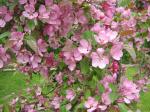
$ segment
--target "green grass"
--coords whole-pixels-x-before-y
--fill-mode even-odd
[[[26,82],[26,80],[29,79],[29,76],[23,74],[18,72],[0,72],[0,104],[7,103],[11,98],[24,90],[28,87],[32,87],[33,85],[38,84],[38,85],[44,83],[45,81],[45,80],[41,75],[35,74],[32,75],[32,79],[28,85]]]
[[[26,87],[26,83],[25,82],[26,76],[22,74],[15,72],[17,73],[11,72],[0,72],[0,104],[3,103],[4,103],[9,100],[9,99],[13,97],[13,95],[17,93]]]

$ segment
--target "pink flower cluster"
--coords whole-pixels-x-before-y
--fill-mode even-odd
[[[137,101],[139,99],[139,95],[140,89],[138,89],[138,86],[134,83],[133,82],[128,80],[129,79],[123,79],[122,83],[120,84],[119,91],[120,93],[123,97],[123,101],[126,103],[131,103],[131,101]]]
[[[24,4],[24,9],[26,10],[22,12],[22,15],[27,18],[33,20],[31,19],[36,19],[38,16],[38,14],[35,10],[35,6],[37,2],[37,0],[19,0],[19,2],[20,4]]]
[[[1,29],[3,27],[5,27],[6,23],[10,21],[11,19],[12,21],[13,16],[12,18],[12,13],[8,10],[6,6],[1,6],[0,9],[0,25]]]

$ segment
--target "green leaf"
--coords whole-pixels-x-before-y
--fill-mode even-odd
[[[126,44],[125,43],[124,48],[128,53],[129,53],[133,60],[134,61],[136,61],[136,54],[134,48]]]
[[[3,111],[1,112],[10,112],[9,109],[9,105],[7,104],[5,104],[3,108]]]
[[[130,0],[119,0],[118,3],[119,6],[122,7],[120,6],[125,7],[129,6],[130,2]]]
[[[126,70],[125,74],[129,80],[133,80],[134,76],[134,75],[138,74],[139,70],[138,67],[128,67]]]
[[[149,112],[150,110],[150,102],[149,104],[150,98],[150,91],[146,91],[148,92],[141,94],[140,101],[137,105],[137,108],[141,110],[141,112]],[[150,90],[150,86],[148,89]]]
[[[113,84],[111,84],[109,85],[112,90],[112,92],[110,93],[110,97],[112,104],[119,96],[119,95],[117,91],[117,86]]]
[[[81,73],[84,74],[88,74],[90,70],[90,64],[88,58],[85,57],[85,58],[80,61],[80,65]]]
[[[82,36],[83,36],[84,39],[88,39],[94,36],[94,32],[87,30],[89,31],[85,31]]]
[[[60,107],[60,112],[67,112],[66,107],[65,105],[64,105]]]
[[[94,38],[94,32],[87,30],[89,31],[85,31],[82,36],[83,38],[91,42],[91,43],[94,47],[97,43],[95,39]]]
[[[37,22],[33,20],[29,20],[27,24],[30,29],[33,30],[35,27],[37,23]]]
[[[10,32],[5,32],[1,34],[0,35],[0,40],[4,38],[9,36],[10,34]]]
[[[127,112],[128,111],[128,107],[124,104],[123,103],[119,103],[118,105],[120,109],[120,112]]]
[[[84,107],[84,103],[81,103],[79,104],[75,107],[74,112],[82,112],[78,110],[80,109],[83,109]]]
[[[102,71],[102,69],[93,67],[92,70],[93,68],[93,74],[94,74],[99,78],[97,79],[101,80],[105,73],[103,69]]]
[[[86,90],[85,93],[85,98],[88,99],[88,97],[92,96],[91,95],[91,91],[90,90]]]
[[[98,88],[101,93],[103,93],[105,90],[102,84],[98,84]]]
[[[93,75],[91,83],[92,86],[91,86],[94,90],[96,88],[99,82],[98,78],[96,77],[98,76]]]
[[[66,66],[67,65],[63,62],[60,62],[59,65],[58,65],[60,70],[63,70]]]
[[[39,51],[38,50],[37,44],[35,39],[31,36],[27,36],[25,40],[28,46],[35,52]]]

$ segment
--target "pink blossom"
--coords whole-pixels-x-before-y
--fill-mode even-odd
[[[91,9],[89,10],[91,10],[91,14],[95,20],[96,19],[99,20],[105,17],[105,14],[99,9],[98,9],[93,5],[91,5]]]
[[[50,67],[58,65],[57,64],[56,60],[54,58],[54,53],[52,52],[50,53],[45,55],[45,63],[47,67]]]
[[[10,42],[11,44],[12,42],[12,49],[15,53],[16,52],[20,50],[22,45],[23,45],[23,41],[24,35],[22,32],[12,32],[10,36],[10,40],[9,38]]]
[[[123,80],[119,87],[119,91],[123,98],[124,98],[124,102],[129,103],[131,103],[129,102],[134,100],[137,101],[139,98],[139,94],[140,90],[138,88],[136,84],[131,81],[129,81],[129,80],[125,78],[124,80],[123,78]]]
[[[23,4],[27,3],[27,0],[19,0],[20,5],[21,4]]]
[[[118,29],[119,25],[119,23],[118,22],[114,22],[114,20],[111,24],[111,28],[114,29]]]
[[[63,53],[65,58],[65,62],[68,66],[68,67],[72,72],[74,70],[76,66],[76,62],[72,54],[72,52],[65,52]]]
[[[55,76],[55,80],[59,83],[57,84],[62,84],[63,83],[63,79],[62,78],[63,75],[60,71],[59,74],[58,74]]]
[[[67,98],[70,102],[71,101],[75,98],[75,94],[73,90],[67,90],[66,93],[66,100]]]
[[[36,96],[40,96],[42,91],[43,90],[39,87],[37,87],[35,91]]]
[[[87,40],[82,39],[81,41],[80,39],[80,46],[78,48],[79,52],[86,55],[87,54],[91,51],[92,48],[90,44]]]
[[[40,62],[41,62],[41,58],[37,55],[34,55],[30,57],[30,62],[32,66],[32,68],[37,68],[38,67]]]
[[[116,77],[110,75],[106,75],[103,79],[102,81],[101,79],[101,82],[105,88],[105,89],[109,88],[108,84],[110,83],[114,83],[116,79]]]
[[[6,24],[8,22],[12,19],[12,15],[10,11],[8,10],[6,6],[1,6],[0,9],[0,27],[4,27]]]
[[[51,6],[53,4],[53,0],[45,0],[45,5],[47,6]]]
[[[98,107],[103,111],[107,109],[107,106],[105,105],[99,105]]]
[[[115,31],[113,31],[109,29],[107,31],[107,35],[109,38],[109,42],[113,42],[117,37],[118,33]]]
[[[109,94],[111,93],[108,92],[104,92],[106,93],[103,93],[101,97],[102,97],[102,103],[104,103],[106,105],[110,105],[111,103],[111,99],[110,101]]]
[[[77,62],[78,61],[82,60],[82,54],[80,53],[78,49],[75,49],[73,53],[74,53],[73,56],[74,54],[74,58]]]
[[[33,19],[37,18],[38,14],[39,13],[35,12],[35,8],[33,4],[27,4],[24,6],[25,12],[24,10],[22,14],[24,14],[22,15],[28,18],[29,19]]]
[[[66,109],[69,111],[72,107],[71,103],[70,103],[66,105]]]
[[[23,64],[25,64],[29,62],[30,60],[30,56],[31,54],[29,52],[25,51],[21,52],[20,51],[17,55],[17,62]]]
[[[115,31],[113,31],[110,29],[101,28],[98,23],[97,24],[96,23],[92,29],[92,31],[95,31],[93,32],[98,33],[94,36],[95,38],[95,39],[98,43],[102,45],[108,43],[109,42],[113,42],[117,37],[118,33]]]
[[[47,50],[48,44],[42,39],[38,39],[37,43],[38,49],[39,54],[42,56],[44,55],[41,53],[45,53]]]
[[[75,17],[74,16],[74,12],[73,14],[74,11],[72,5],[68,0],[68,2],[64,1],[66,2],[62,2],[60,5],[61,15],[60,17],[61,21],[61,28],[60,26],[59,31],[60,35],[64,36],[68,35],[67,34],[70,30],[74,22]]]
[[[94,25],[91,29],[92,31],[98,34],[101,30],[103,30],[100,26],[100,25],[101,24],[98,23],[94,24]]]
[[[51,104],[55,109],[59,109],[60,108],[60,104],[61,100],[60,97],[56,97],[58,96],[54,97],[51,103]]]
[[[102,3],[102,8],[104,9],[105,13],[108,18],[112,19],[115,12],[115,8],[114,3],[117,1],[113,1],[109,2],[111,1],[107,1]]]
[[[61,24],[61,20],[60,22],[59,18],[61,14],[61,11],[59,7],[60,6],[53,4],[55,5],[51,6],[50,11],[49,18],[47,22],[48,23],[54,25],[60,25]]]
[[[123,55],[122,48],[123,50],[123,46],[121,42],[117,42],[119,43],[114,44],[111,49],[110,52],[111,56],[116,60],[120,60]]]
[[[77,3],[81,5],[85,0],[77,0]]]
[[[92,66],[94,67],[98,67],[102,69],[106,67],[107,64],[109,64],[109,60],[107,56],[104,55],[104,49],[103,48],[99,48],[98,47],[97,52],[92,52],[91,56],[92,60]]]
[[[44,21],[44,22],[48,21],[49,17],[50,12],[49,14],[49,12],[44,5],[40,5],[39,10],[39,17],[38,15],[39,19],[40,19]]]
[[[29,3],[32,5],[36,5],[37,1],[38,0],[29,0]]]
[[[6,6],[1,6],[0,9],[0,16],[2,16],[6,14],[7,12],[8,11]]]
[[[0,18],[7,22],[8,22],[12,19],[12,15],[10,11],[8,10],[6,6],[1,6],[0,9]]]
[[[122,13],[122,16],[126,18],[130,17],[131,15],[131,10],[129,8],[128,10],[124,10]]]
[[[49,70],[47,66],[45,65],[46,66],[41,66],[40,71],[41,76],[42,75],[46,78],[48,78],[49,72]]]
[[[88,99],[84,104],[84,105],[87,109],[87,112],[94,112],[94,110],[96,110],[98,105],[98,101],[96,101],[93,97],[89,97]]]
[[[76,13],[77,21],[82,24],[86,24],[88,22],[86,17],[84,15],[84,11],[82,10],[80,10]]]
[[[132,17],[128,20],[125,20],[120,23],[123,28],[128,30],[130,28],[134,28],[136,24],[136,20]]]
[[[123,8],[125,7],[120,7],[116,8],[116,11],[119,13],[123,13],[125,9]]]
[[[68,85],[70,85],[74,83],[75,82],[75,78],[71,75],[68,75],[68,82],[67,80]]]
[[[50,25],[46,25],[44,28],[44,32],[43,33],[44,35],[48,35],[49,37],[53,37],[53,35],[54,37],[56,30],[57,32],[59,27],[55,25],[56,26]],[[50,38],[50,40],[52,39],[54,38]],[[56,39],[55,40],[56,42]]]
[[[32,108],[34,108],[34,105],[25,105],[23,109],[23,111],[28,112],[38,112]]]
[[[6,23],[3,19],[0,19],[0,27],[4,27]]]
[[[19,97],[15,98],[9,103],[12,105],[14,105],[18,102],[19,98]]]

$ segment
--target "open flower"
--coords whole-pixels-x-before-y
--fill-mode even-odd
[[[20,5],[21,4],[23,4],[27,3],[27,0],[19,0]]]
[[[24,7],[25,11],[22,12],[24,13],[22,13],[24,17],[27,17],[29,19],[34,19],[38,17],[38,13],[36,11],[35,13],[35,8],[33,4],[26,4]]]
[[[23,45],[23,41],[24,35],[22,32],[12,32],[10,36],[10,40],[9,38],[10,42],[11,45],[12,43],[11,47],[14,52],[18,52],[20,50],[22,45]]]
[[[123,98],[124,98],[124,102],[127,103],[129,103],[134,100],[135,101],[137,101],[139,98],[139,94],[140,90],[138,88],[136,84],[129,80],[125,78],[125,79],[122,80],[122,82],[119,87],[119,91]]]
[[[87,112],[94,112],[94,110],[96,110],[98,105],[98,101],[96,101],[93,97],[89,97],[88,99],[84,104],[84,105],[87,109]]]
[[[67,94],[66,97],[69,101],[71,101],[75,98],[75,94],[74,91],[71,90],[67,90],[66,93]]]
[[[111,103],[111,101],[109,96],[110,92],[104,92],[101,97],[102,97],[102,103],[104,103],[106,105],[110,105]]]
[[[82,60],[82,55],[79,51],[78,49],[75,49],[73,53],[75,54],[73,54],[76,61],[78,61]]]
[[[103,48],[99,48],[98,47],[97,52],[92,52],[91,56],[92,60],[92,66],[94,67],[98,67],[102,69],[106,67],[107,64],[109,64],[109,60],[107,56],[104,55],[104,49]]]
[[[54,98],[51,103],[51,104],[55,109],[59,109],[60,107],[61,98],[56,96],[55,98],[54,96]]]
[[[39,38],[37,42],[38,50],[39,55],[43,56],[42,52],[43,53],[45,53],[47,50],[48,45],[44,40],[40,38],[40,40]]]
[[[0,27],[4,27],[6,24],[8,22],[12,19],[12,15],[10,11],[8,10],[6,6],[1,6],[0,9]]]
[[[30,60],[30,56],[31,54],[29,52],[25,51],[21,52],[20,51],[17,55],[17,62],[21,64],[25,64],[29,62]]]
[[[80,41],[80,46],[78,48],[79,52],[83,54],[88,54],[91,50],[92,48],[90,44],[87,40],[83,39],[81,40]]]
[[[38,16],[40,20],[44,21],[44,22],[48,21],[50,12],[46,9],[45,5],[40,5],[39,10],[39,16]]]
[[[74,70],[76,66],[76,62],[73,56],[73,53],[71,52],[65,52],[63,53],[65,58],[64,60],[65,62],[68,66],[69,70],[73,71]]]
[[[77,18],[76,16],[77,20],[77,22],[78,22],[82,24],[86,24],[88,22],[86,17],[84,15],[84,11],[83,10],[79,10],[76,14]]]
[[[38,67],[40,62],[41,62],[41,58],[37,55],[34,55],[30,57],[30,61],[32,66],[32,68],[37,68]]]
[[[55,76],[55,80],[59,83],[57,84],[62,84],[63,83],[63,79],[62,78],[63,74],[60,72]]]
[[[123,50],[123,44],[120,42],[116,42],[118,43],[115,43],[112,47],[110,51],[111,56],[116,60],[120,60],[120,59],[123,55],[122,48]]]

